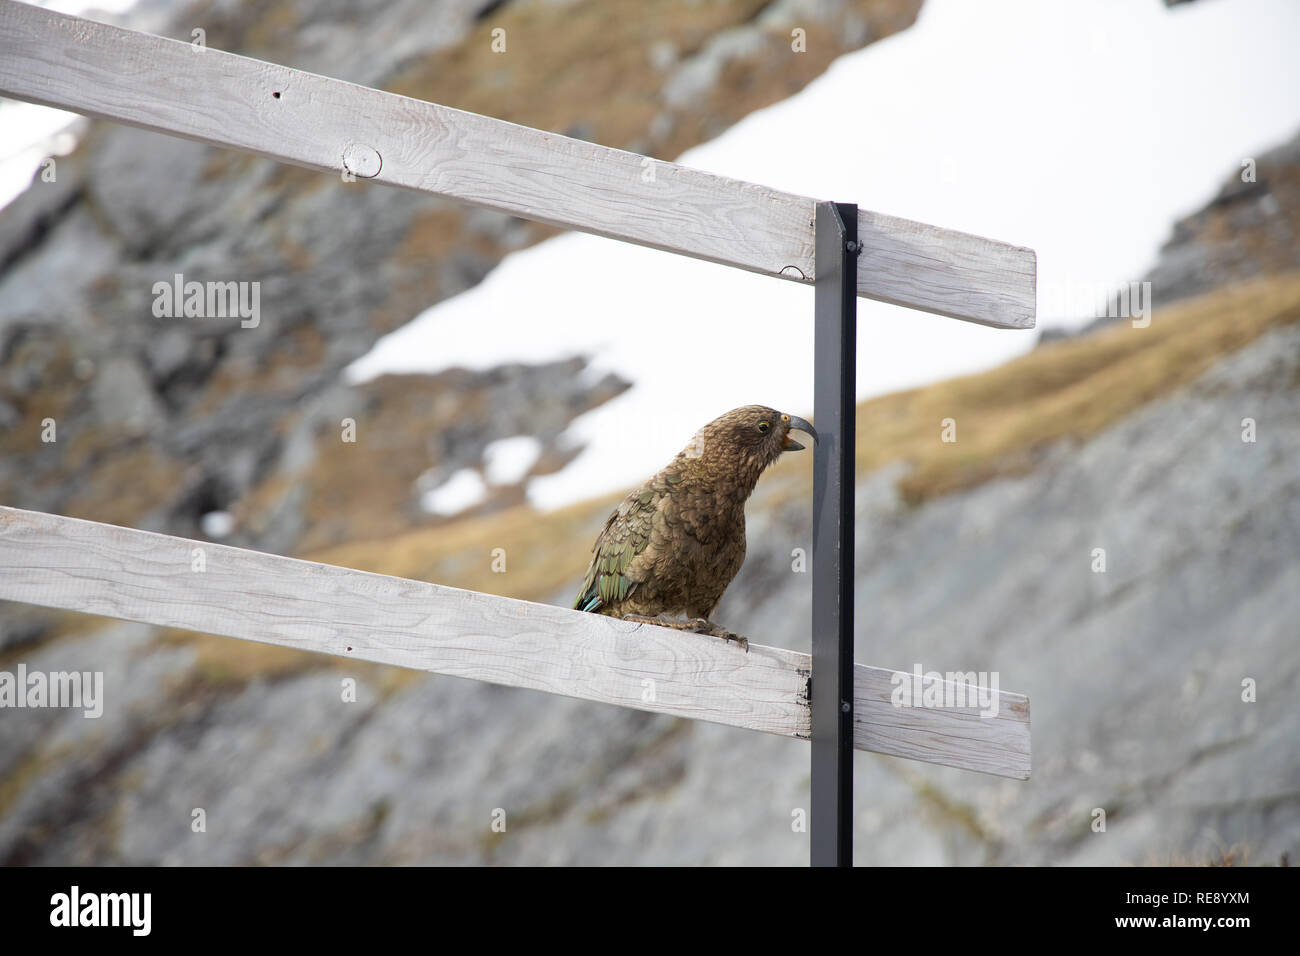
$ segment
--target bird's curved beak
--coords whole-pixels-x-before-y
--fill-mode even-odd
[[[819,440],[817,433],[812,424],[805,420],[796,416],[790,416],[790,422],[788,431],[797,430],[803,431],[812,437],[815,443]],[[796,450],[803,450],[805,446],[792,438],[787,432],[781,446],[783,451]]]

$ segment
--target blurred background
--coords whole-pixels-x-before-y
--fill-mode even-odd
[[[857,753],[856,861],[877,864],[1281,864],[1300,846],[1300,126],[1300,6],[1289,0],[600,0],[143,1],[106,10],[59,2],[61,10],[231,51],[809,195],[1031,246],[1039,253],[1039,331],[996,331],[860,299],[856,660],[905,670],[988,671],[1032,701],[1034,778],[1024,783]],[[437,200],[14,102],[0,104],[0,503],[569,606],[609,508],[717,413],[751,402],[812,414],[812,290]],[[808,746],[800,741],[226,639],[0,603],[0,669],[103,671],[104,716],[57,710],[0,710],[0,862],[7,864],[806,863],[807,839],[790,821],[808,802]],[[807,650],[810,584],[792,553],[810,547],[811,458],[791,455],[771,471],[749,504],[749,557],[714,618],[760,643]],[[186,280],[260,282],[260,321],[155,318],[154,282]],[[1138,288],[1143,309],[1107,317],[1108,294]],[[340,678],[358,679],[358,702],[340,702]],[[58,442],[41,441],[43,419],[57,419]],[[341,441],[342,419],[357,421],[357,441]]]

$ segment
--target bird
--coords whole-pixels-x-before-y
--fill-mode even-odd
[[[786,452],[805,448],[789,434],[798,429],[819,441],[811,422],[760,404],[735,408],[703,426],[666,466],[625,497],[608,518],[592,549],[593,555],[573,609],[709,635],[734,642],[748,651],[748,640],[710,620],[724,592],[742,566],[746,553],[745,504],[763,471]]]

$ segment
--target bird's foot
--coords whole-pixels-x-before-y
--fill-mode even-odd
[[[748,653],[748,639],[742,635],[733,632],[704,618],[695,618],[687,621],[687,625],[696,633],[705,634],[716,637],[728,642],[735,642]]]
[[[650,624],[669,627],[673,626],[671,622],[660,617],[633,613],[624,613],[620,619],[632,622]]]
[[[629,613],[621,616],[623,620],[644,623],[716,637],[729,642],[735,642],[748,653],[748,641],[746,637],[732,632],[704,618],[699,618],[683,620]]]

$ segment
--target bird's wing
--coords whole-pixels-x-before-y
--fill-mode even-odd
[[[579,611],[597,611],[604,606],[626,599],[643,579],[644,563],[635,560],[646,551],[662,494],[651,482],[629,495],[610,516],[593,546],[594,555],[574,606]]]

